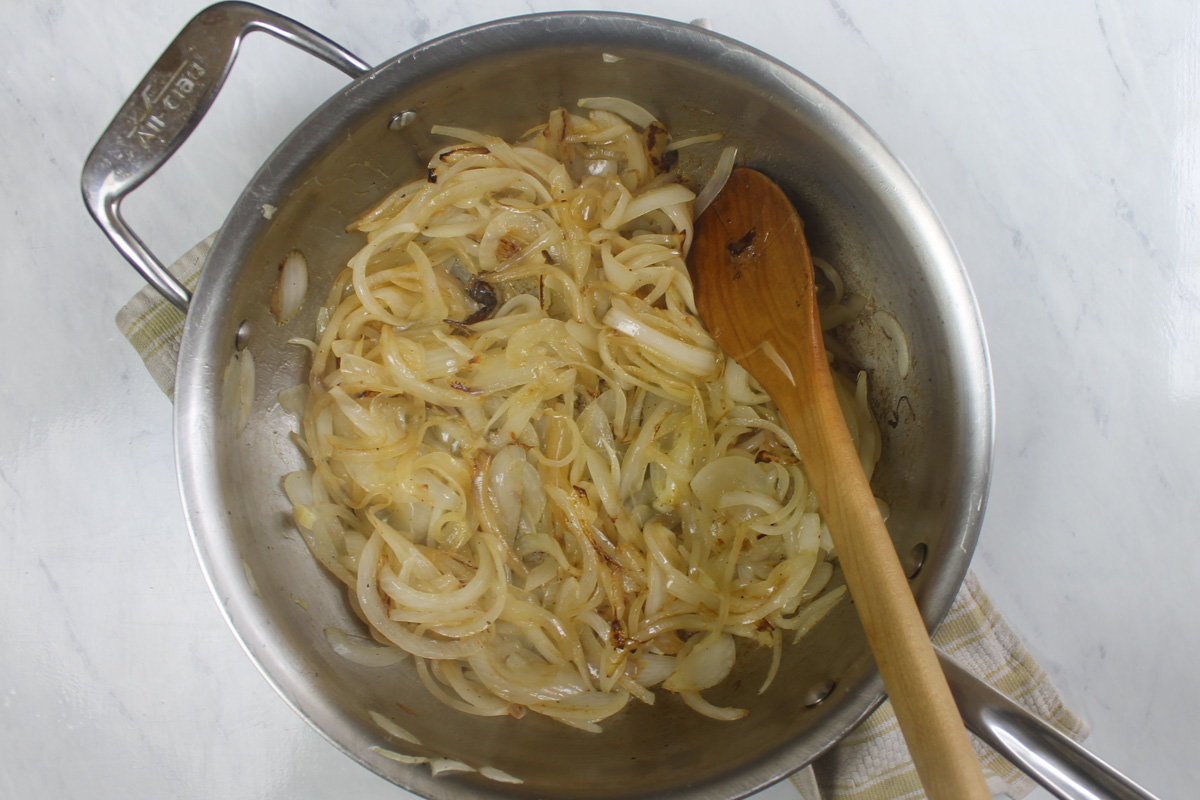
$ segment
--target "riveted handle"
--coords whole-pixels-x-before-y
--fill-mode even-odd
[[[967,727],[1003,756],[1061,800],[1157,800],[1153,795],[1059,731],[974,676],[945,653],[939,650],[938,657],[952,694]]]
[[[370,70],[369,65],[324,36],[294,20],[249,3],[227,2],[210,6],[195,16],[172,42],[129,97],[92,150],[84,166],[81,183],[84,202],[95,221],[135,269],[170,302],[186,313],[191,294],[169,271],[122,219],[120,202],[169,159],[200,122],[220,90],[245,36],[254,31],[269,33],[321,59],[356,78]]]

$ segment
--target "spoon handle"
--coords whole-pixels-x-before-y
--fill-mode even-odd
[[[807,431],[797,437],[815,494],[825,517],[854,602],[919,775],[930,800],[990,800],[990,793],[891,540],[849,434],[827,369],[822,380],[801,381],[797,392],[780,393],[775,399],[791,431]]]

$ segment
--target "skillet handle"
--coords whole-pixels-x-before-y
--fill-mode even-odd
[[[172,42],[129,97],[92,150],[84,166],[81,183],[84,201],[94,220],[135,269],[170,302],[185,313],[192,296],[128,226],[120,214],[120,202],[164,164],[193,131],[212,104],[232,66],[243,37],[254,31],[269,33],[321,59],[357,79],[371,67],[323,35],[291,19],[255,5],[242,2],[223,2],[209,7],[197,14]]]
[[[975,677],[944,652],[937,650],[938,658],[966,727],[999,753],[1061,800],[1157,800],[1154,796],[1102,761],[1062,733]]]

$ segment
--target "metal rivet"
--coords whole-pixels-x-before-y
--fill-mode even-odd
[[[806,708],[814,708],[826,699],[833,691],[836,685],[835,681],[827,680],[817,684],[810,688],[804,696],[803,701]]]
[[[235,340],[234,344],[237,351],[241,351],[248,345],[251,329],[248,321],[243,321],[240,325],[235,335]]]
[[[411,110],[405,110],[394,115],[388,123],[389,130],[400,130],[409,125],[415,120],[417,115],[415,111]]]
[[[924,564],[928,551],[926,543],[919,543],[910,551],[905,568],[905,573],[909,579],[915,578],[920,572]]]

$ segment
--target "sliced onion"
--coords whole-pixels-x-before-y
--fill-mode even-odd
[[[397,762],[411,765],[426,764],[430,766],[431,774],[435,777],[448,772],[475,772],[474,768],[459,760],[446,758],[408,755],[377,746],[371,746],[369,750]]]
[[[797,642],[823,619],[841,599],[847,591],[845,586],[841,586],[819,597],[799,612],[795,619],[796,624],[793,643]]]
[[[306,470],[299,470],[286,475],[283,480],[283,488],[289,500],[293,506],[309,506],[313,505],[312,474]]]
[[[845,293],[845,284],[839,272],[827,261],[819,257],[813,256],[812,261],[814,266],[820,269],[826,278],[832,284],[834,292],[833,303],[840,303]]]
[[[643,346],[692,374],[699,376],[711,376],[715,374],[717,365],[717,353],[713,350],[685,342],[661,331],[651,323],[649,315],[637,315],[630,309],[614,304],[603,319],[604,324],[632,338]]]
[[[582,108],[608,111],[618,114],[635,125],[644,129],[656,121],[656,117],[643,107],[624,98],[612,97],[591,97],[578,100],[578,106]]]
[[[308,290],[308,267],[306,259],[299,250],[292,250],[281,263],[276,283],[271,296],[270,307],[271,312],[276,315],[278,323],[282,325],[291,320],[303,305]]]
[[[758,691],[760,695],[766,692],[772,683],[778,672],[782,657],[782,647],[781,636],[778,630],[771,633],[774,642],[772,648],[772,660],[766,676]]]
[[[254,360],[251,352],[248,348],[242,351],[239,366],[238,392],[236,400],[237,413],[235,430],[240,434],[245,428],[251,414],[256,388],[256,376]]]
[[[447,758],[436,758],[430,760],[430,764],[431,774],[435,777],[448,772],[475,772],[474,768],[459,760]]]
[[[748,714],[748,710],[732,707],[719,707],[707,701],[697,692],[681,692],[680,696],[688,706],[702,715],[722,721],[731,721],[743,718]]]
[[[340,656],[359,665],[370,667],[385,667],[395,665],[409,656],[406,652],[397,647],[358,644],[351,640],[345,632],[338,628],[330,626],[324,629],[324,635],[331,648]],[[407,740],[420,744],[413,737]]]
[[[878,311],[874,314],[874,318],[894,345],[896,350],[898,370],[901,380],[906,377],[910,368],[910,353],[907,338],[902,327],[897,319],[892,315],[884,311]]]
[[[430,763],[432,759],[426,756],[417,756],[401,753],[378,746],[370,746],[369,750],[397,762],[411,765],[424,764]]]
[[[651,212],[693,200],[697,196],[683,184],[671,183],[647,191],[633,198],[624,206],[619,205],[609,217],[603,220],[604,227],[615,230]]]
[[[261,596],[257,582],[249,564],[244,559],[242,562],[243,571],[248,584],[255,596],[259,597]]]
[[[849,322],[857,318],[865,307],[867,302],[867,298],[852,292],[846,295],[843,302],[820,310],[819,315],[822,330],[827,331]]]
[[[675,670],[676,657],[651,653],[642,653],[637,656],[637,672],[635,679],[638,684],[648,687],[657,685],[666,679]]]
[[[414,735],[387,717],[375,711],[368,712],[372,719],[382,730],[395,737],[413,744],[422,745],[421,741]],[[328,628],[326,630],[327,639],[329,630],[337,630]]]
[[[665,146],[665,151],[669,152],[675,150],[694,145],[718,141],[723,138],[723,134],[719,132],[714,133],[690,137],[669,143]]]
[[[309,388],[307,384],[299,384],[280,391],[278,395],[278,400],[281,407],[288,413],[300,417],[303,413],[309,392]]]
[[[489,766],[481,766],[478,771],[481,776],[497,782],[505,783],[520,784],[525,782],[521,779],[517,778],[506,772],[497,768]]]
[[[223,375],[221,411],[232,424],[236,435],[240,435],[247,425],[252,410],[255,393],[255,372],[253,356],[250,350],[247,348],[233,353]]]
[[[671,691],[680,692],[693,692],[712,687],[724,680],[731,670],[734,663],[736,650],[732,636],[728,634],[721,634],[714,637],[700,635],[701,641],[689,650],[685,647],[676,660],[675,671],[663,682],[663,687]]]
[[[497,509],[501,531],[509,542],[515,539],[522,514],[528,508],[528,515],[535,520],[540,518],[547,502],[537,470],[528,460],[523,449],[517,445],[510,445],[501,449],[493,458],[488,471],[490,496],[494,501]]]
[[[696,197],[694,205],[694,213],[697,217],[703,213],[724,187],[731,175],[737,156],[737,148],[733,146],[727,146],[722,152],[712,175]]]
[[[690,484],[693,492],[701,503],[710,508],[719,508],[725,505],[723,499],[726,493],[743,493],[760,495],[778,504],[774,499],[771,484],[762,467],[751,458],[731,455],[722,457],[709,462],[696,473]]]
[[[294,337],[287,340],[287,344],[295,345],[303,347],[313,354],[315,354],[318,348],[314,341],[301,337]]]
[[[795,386],[795,379],[790,369],[771,341],[765,341],[762,345],[762,351],[788,380],[791,385]]]

